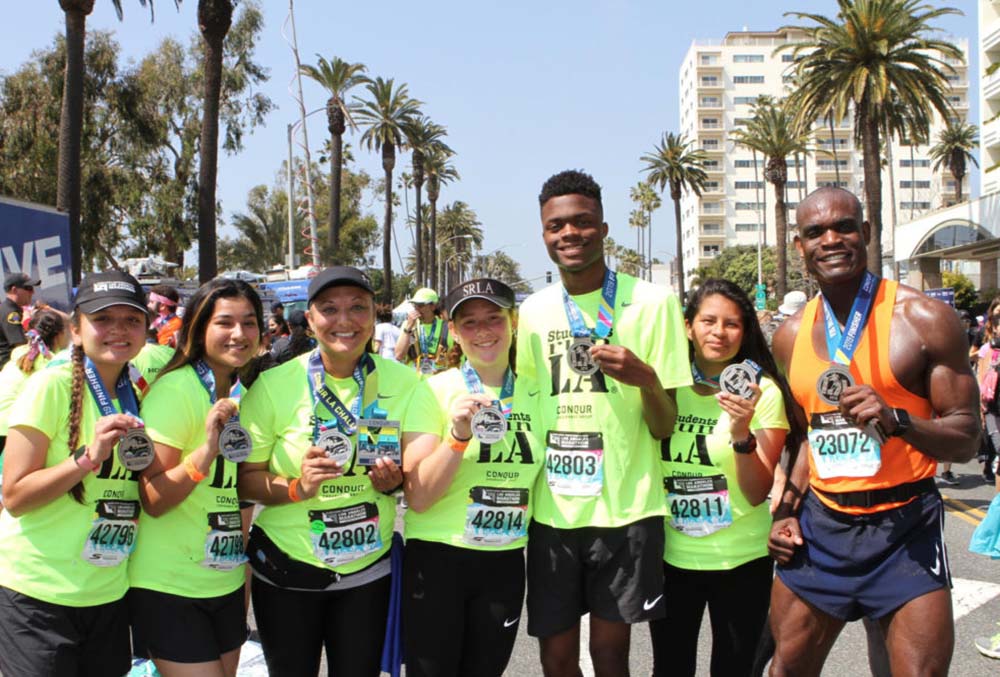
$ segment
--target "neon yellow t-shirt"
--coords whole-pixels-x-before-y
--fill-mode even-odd
[[[431,323],[418,322],[414,330],[414,334],[411,338],[411,343],[416,355],[416,359],[406,361],[416,369],[420,378],[425,379],[445,369],[447,364],[446,356],[448,352],[454,345],[454,338],[448,330],[448,324],[444,319],[435,316]],[[427,353],[423,353],[420,340],[422,336],[427,344]]]
[[[526,379],[517,379],[508,430],[503,440],[493,444],[482,444],[473,436],[449,488],[432,506],[422,513],[410,509],[405,512],[405,537],[418,539],[478,550],[497,550],[521,548],[526,544],[528,524],[532,513],[531,494],[543,460],[544,446],[533,431],[532,410],[534,399],[526,393],[535,390]],[[469,391],[460,370],[453,367],[420,383],[415,389],[405,416],[404,428],[407,432],[430,433],[444,439],[449,434],[451,423],[449,413],[455,399]],[[484,393],[497,400],[499,391],[484,384]]]
[[[546,471],[540,474],[535,495],[534,520],[558,528],[622,526],[646,517],[664,515],[658,445],[643,420],[640,388],[621,384],[600,372],[584,377],[570,370],[566,357],[573,340],[563,304],[561,283],[531,295],[520,307],[517,352],[517,373],[539,383],[539,435],[547,445]],[[678,299],[665,289],[618,272],[614,325],[606,343],[625,346],[657,372],[664,390],[691,384],[687,342]],[[574,298],[588,327],[594,327],[601,295],[601,289]]]
[[[316,549],[332,550],[331,538],[323,524],[353,525],[348,545],[337,536],[338,543],[345,547],[343,558],[349,561],[327,567],[343,574],[357,572],[378,560],[391,546],[396,500],[375,490],[367,476],[367,468],[356,464],[357,435],[352,435],[355,454],[341,477],[324,482],[312,498],[296,503],[264,507],[255,519],[255,526],[261,528],[279,548],[291,558],[319,567],[326,566],[316,554]],[[254,449],[248,461],[254,463],[267,462],[271,472],[286,478],[300,477],[302,457],[312,444],[314,412],[306,370],[311,353],[306,353],[261,374],[241,401],[241,422],[251,435]],[[413,387],[419,381],[414,370],[402,364],[372,354],[376,369],[367,377],[364,402],[365,408],[374,400],[386,411],[388,420],[401,421]],[[348,406],[357,394],[357,386],[352,378],[335,379],[326,373],[325,384]],[[322,421],[330,418],[322,404],[316,405]],[[358,551],[366,554],[355,558]]]
[[[219,456],[213,461],[206,478],[196,486],[186,499],[159,517],[143,514],[140,518],[139,540],[129,563],[130,585],[185,597],[204,598],[226,595],[244,584],[244,550],[237,493],[237,465]],[[153,441],[180,449],[181,461],[206,442],[205,421],[212,404],[193,367],[187,366],[169,372],[155,383],[143,401],[141,410],[146,429]]]
[[[0,584],[20,593],[49,603],[80,608],[119,600],[128,588],[127,567],[122,565],[134,543],[139,510],[137,474],[124,469],[115,450],[96,475],[89,472],[84,479],[84,504],[80,504],[68,493],[17,518],[5,510],[0,517]],[[72,369],[70,363],[41,371],[28,380],[10,415],[9,426],[30,428],[40,431],[50,440],[45,466],[52,467],[64,461],[71,453],[68,446]],[[100,412],[85,383],[79,439],[81,445],[91,440]]]
[[[698,395],[690,386],[677,390],[678,417],[672,436],[662,442],[662,463],[664,479],[664,495],[667,501],[666,532],[664,560],[675,567],[696,570],[728,570],[767,555],[767,540],[771,525],[768,501],[753,507],[740,489],[736,472],[736,463],[729,432],[729,415],[721,409],[714,395]],[[750,424],[750,430],[789,429],[780,388],[766,375],[761,382],[761,396]]]
[[[6,436],[8,431],[8,419],[11,408],[21,392],[30,375],[22,371],[18,365],[19,362],[29,349],[28,345],[22,345],[14,348],[8,361],[0,371],[0,436]],[[50,359],[40,354],[35,359],[32,373],[42,370]]]

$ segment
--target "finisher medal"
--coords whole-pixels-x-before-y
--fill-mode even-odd
[[[590,349],[595,345],[593,339],[586,337],[576,337],[570,347],[567,359],[571,371],[583,376],[588,376],[598,371],[599,367],[593,359],[590,353]]]
[[[473,434],[481,444],[493,444],[502,440],[508,429],[508,423],[502,412],[497,407],[483,407],[472,417],[471,426]]]
[[[826,403],[834,406],[838,405],[844,389],[853,386],[855,382],[850,370],[845,366],[838,364],[832,365],[821,374],[817,382],[817,392],[820,398]]]
[[[126,432],[119,442],[118,449],[119,461],[130,471],[141,471],[149,467],[154,458],[154,449],[152,440],[142,429],[134,428]]]
[[[237,420],[231,420],[224,425],[219,437],[218,442],[221,455],[227,460],[236,463],[244,462],[250,455],[252,448],[252,444],[249,433],[243,428]]]
[[[350,438],[346,435],[335,429],[328,429],[320,433],[317,438],[315,445],[321,448],[325,451],[327,457],[336,461],[342,466],[346,465],[350,460],[353,454],[353,445]]]
[[[719,379],[719,386],[722,391],[730,394],[739,396],[745,399],[750,399],[752,395],[751,385],[757,383],[757,376],[753,368],[746,364],[742,363],[734,363],[727,366],[722,372]]]

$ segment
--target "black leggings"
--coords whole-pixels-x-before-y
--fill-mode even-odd
[[[515,642],[525,592],[525,566],[523,549],[499,551],[481,551],[418,540],[408,540],[405,552],[403,586],[403,621],[407,677],[501,676],[506,668]]]
[[[664,563],[666,618],[650,622],[654,664],[653,677],[669,676],[674,677],[694,676],[696,672],[698,640],[705,605],[709,609],[712,631],[711,675],[719,677],[740,677],[750,674],[759,638],[767,618],[773,573],[773,562],[768,556],[748,562],[731,570],[703,571],[680,569]]]
[[[269,673],[273,677],[298,677],[318,675],[321,651],[325,645],[329,677],[378,677],[389,603],[391,576],[386,576],[367,584],[346,590],[330,592],[297,591],[278,588],[254,577],[251,586],[254,613]]]

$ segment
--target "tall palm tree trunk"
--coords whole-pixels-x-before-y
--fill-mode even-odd
[[[785,187],[786,181],[778,180],[773,182],[775,198],[775,204],[774,209],[776,229],[776,282],[775,286],[776,298],[783,299],[787,289],[787,214],[785,196]]]
[[[647,214],[646,223],[649,230],[647,237],[647,245],[649,256],[649,264],[647,274],[647,280],[651,282],[653,277],[652,270],[653,261],[652,238],[652,210],[647,210]]]
[[[80,218],[81,210],[81,157],[83,109],[84,52],[86,28],[86,18],[93,10],[94,0],[60,0],[60,5],[65,14],[66,28],[66,63],[60,121],[57,190],[57,208],[68,212],[71,254],[71,269],[72,283],[75,287],[80,282],[82,269],[82,238]]]
[[[959,170],[957,166],[953,163],[952,170],[952,174],[956,184],[956,204],[961,203],[963,195],[962,186],[964,176],[964,172]]]
[[[831,135],[831,146],[833,154],[835,173],[835,179],[838,185],[840,184],[840,179],[839,162],[837,148],[835,128],[834,117],[832,113],[828,116]]]
[[[390,305],[393,303],[391,258],[392,224],[392,176],[395,160],[395,146],[391,143],[384,143],[382,147],[382,163],[385,174],[385,206],[383,236],[383,303]]]
[[[909,146],[910,150],[911,185],[911,197],[910,220],[914,220],[915,202],[915,184],[916,186],[915,177],[915,165],[914,142],[911,137]]]
[[[428,247],[430,274],[430,288],[437,290],[439,281],[437,266],[438,259],[437,254],[437,221],[436,196],[433,197],[429,195],[430,205],[430,229]]]
[[[867,218],[871,226],[871,238],[868,244],[868,269],[875,275],[882,275],[882,249],[881,245],[882,227],[882,188],[879,147],[879,125],[869,104],[863,99],[860,107],[860,120],[862,136]]]
[[[414,180],[416,201],[415,220],[416,225],[414,246],[415,252],[415,272],[414,279],[417,286],[424,286],[424,268],[425,264],[424,255],[424,245],[422,217],[422,180],[417,180],[416,175]]]
[[[335,261],[340,261],[339,244],[340,244],[341,212],[342,171],[343,159],[343,141],[342,132],[331,134],[331,163],[330,186],[330,206],[328,242],[331,249],[331,254]]]
[[[681,211],[680,201],[681,197],[681,186],[678,184],[671,183],[671,198],[674,204],[675,220],[675,229],[677,256],[678,278],[678,294],[682,307],[686,306],[685,293],[685,287],[684,258],[682,244],[682,234]]]
[[[198,20],[204,43],[204,71],[205,83],[200,146],[198,201],[199,280],[203,284],[217,276],[216,221],[216,191],[218,152],[219,113],[223,58],[224,39],[231,25],[234,6],[230,0],[199,0]]]

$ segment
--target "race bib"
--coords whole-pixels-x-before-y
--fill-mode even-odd
[[[224,571],[232,570],[247,561],[241,525],[241,516],[239,511],[208,513],[208,534],[205,541],[204,556],[201,565],[208,568]]]
[[[603,433],[584,433],[549,431],[547,435],[546,462],[546,474],[548,486],[554,494],[571,496],[600,496],[603,485]]]
[[[875,475],[881,467],[881,452],[879,443],[861,429],[852,426],[837,412],[812,414],[808,436],[811,457],[818,476],[823,479],[838,477],[870,477]]]
[[[139,501],[109,500],[101,500],[97,502],[95,517],[85,542],[82,556],[85,561],[95,566],[108,567],[117,566],[128,559],[135,546],[139,507]]]
[[[727,478],[723,475],[700,477],[668,477],[664,479],[664,486],[670,518],[670,526],[679,532],[692,537],[704,537],[730,526],[733,522]]]
[[[344,508],[331,510],[310,510],[309,516],[314,556],[324,564],[332,567],[346,564],[382,549],[382,541],[379,526],[379,515],[377,507],[374,503],[364,503]]]
[[[469,503],[466,512],[466,519],[463,540],[470,545],[489,546],[499,546],[506,545],[526,536],[527,522],[527,508],[529,504],[529,489],[475,487],[470,490]]]

